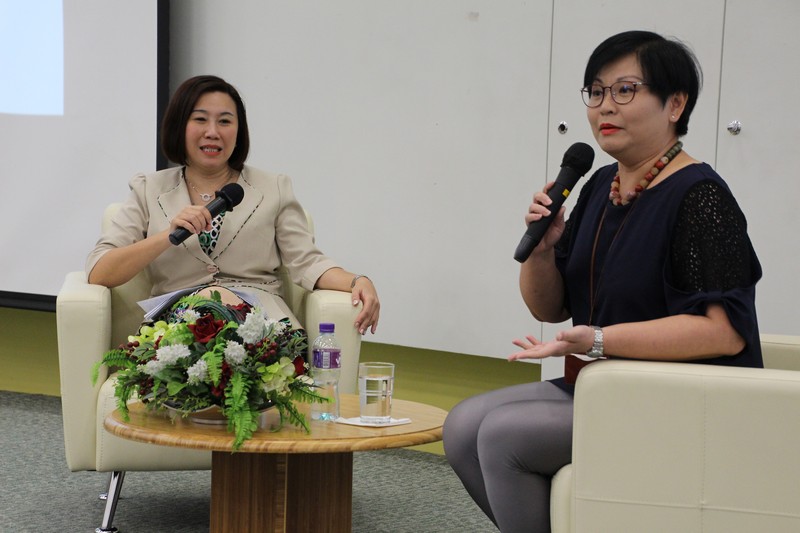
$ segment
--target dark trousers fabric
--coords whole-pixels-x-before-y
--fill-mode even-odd
[[[550,532],[550,480],[561,467],[571,462],[573,396],[549,382],[535,382],[492,391],[464,400],[451,410],[444,424],[443,435],[445,454],[450,464],[475,502],[503,533]]]

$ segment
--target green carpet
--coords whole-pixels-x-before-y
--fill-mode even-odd
[[[106,488],[108,474],[93,472],[69,472],[64,457],[60,398],[0,391],[0,533],[50,532],[93,532],[100,524],[105,503],[96,496]],[[472,501],[442,456],[416,451],[400,449],[354,453],[353,533],[480,533],[497,531]],[[130,472],[126,476],[114,523],[121,533],[208,533],[210,486],[210,471],[191,472]]]

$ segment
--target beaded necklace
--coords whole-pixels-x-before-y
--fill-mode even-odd
[[[679,140],[668,150],[666,154],[657,161],[653,167],[635,187],[634,190],[628,192],[623,199],[619,191],[620,187],[620,179],[618,171],[613,179],[610,188],[609,200],[615,205],[625,205],[637,199],[641,192],[647,189],[653,180],[676,155],[681,152],[683,144]]]

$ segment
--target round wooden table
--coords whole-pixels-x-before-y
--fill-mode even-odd
[[[211,426],[147,411],[141,403],[131,405],[129,422],[124,421],[116,410],[104,420],[104,427],[114,435],[139,442],[212,451],[212,480],[210,522],[210,533],[273,532],[301,532],[337,533],[350,532],[352,525],[352,478],[353,452],[397,448],[440,441],[446,411],[426,404],[393,399],[392,418],[411,418],[410,424],[385,427],[367,427],[312,421],[309,435],[300,428],[286,424],[280,431],[260,430],[236,452],[231,452],[233,439],[224,426]],[[341,415],[347,418],[359,416],[358,395],[343,394],[341,398]]]

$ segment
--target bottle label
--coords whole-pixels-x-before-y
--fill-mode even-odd
[[[313,349],[313,367],[323,369],[340,369],[340,350],[336,349]]]

